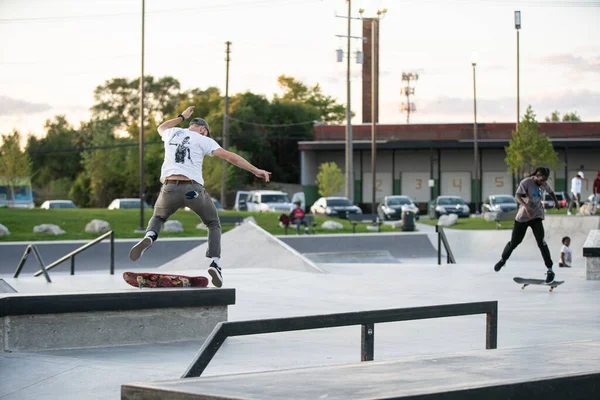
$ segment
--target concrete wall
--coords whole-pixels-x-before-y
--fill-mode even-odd
[[[227,306],[211,306],[204,307],[168,308],[119,311],[85,312],[8,316],[0,317],[0,343],[2,351],[7,352],[19,351],[24,352],[31,351],[82,348],[137,344],[161,343],[188,340],[204,340],[212,331],[217,324],[227,320]]]

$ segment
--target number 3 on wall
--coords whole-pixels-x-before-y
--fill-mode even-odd
[[[459,192],[462,192],[462,179],[459,179],[458,181],[458,185],[456,179],[453,178],[453,187],[455,188],[459,188]]]
[[[422,188],[422,179],[416,179],[417,185],[416,189],[419,190]]]
[[[496,187],[498,187],[499,188],[504,186],[503,177],[495,177],[495,181]]]

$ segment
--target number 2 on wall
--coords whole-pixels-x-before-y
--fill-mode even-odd
[[[376,192],[380,192],[382,191],[381,187],[382,183],[382,179],[377,179],[376,182]]]

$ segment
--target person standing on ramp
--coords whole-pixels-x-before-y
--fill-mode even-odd
[[[165,154],[160,179],[162,187],[154,208],[154,213],[148,224],[145,237],[132,247],[129,255],[131,260],[136,261],[157,239],[164,223],[179,209],[186,206],[195,212],[208,228],[208,246],[206,257],[213,259],[208,269],[214,287],[220,287],[224,284],[220,265],[221,247],[221,227],[217,211],[210,195],[204,187],[202,168],[204,156],[217,156],[244,170],[248,171],[268,182],[271,172],[259,169],[237,154],[223,149],[211,138],[208,123],[202,118],[192,118],[188,129],[178,128],[177,125],[191,116],[194,111],[194,106],[190,106],[176,118],[163,122],[157,129],[164,143]]]
[[[543,222],[545,215],[543,200],[547,191],[554,201],[554,208],[559,209],[559,203],[552,189],[548,183],[550,172],[549,168],[538,167],[534,173],[520,182],[515,197],[520,206],[517,213],[510,241],[506,245],[502,253],[501,260],[495,265],[494,269],[497,273],[505,264],[514,250],[522,241],[526,233],[528,227],[531,227],[537,243],[545,263],[547,270],[545,282],[549,284],[554,281],[555,275],[552,269],[553,263],[548,246],[544,239],[545,234],[544,229]]]

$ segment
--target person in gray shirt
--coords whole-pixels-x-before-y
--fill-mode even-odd
[[[550,174],[549,169],[544,167],[538,167],[534,173],[520,182],[515,197],[520,206],[516,215],[514,226],[512,232],[511,239],[506,245],[502,253],[501,260],[495,265],[494,269],[497,273],[503,267],[516,247],[517,248],[524,238],[528,227],[531,227],[535,238],[547,268],[546,278],[545,280],[548,284],[554,281],[555,275],[552,269],[553,263],[549,249],[544,239],[545,232],[544,231],[543,221],[545,214],[543,202],[546,192],[551,196],[554,201],[554,208],[559,209],[559,202],[547,181]]]

